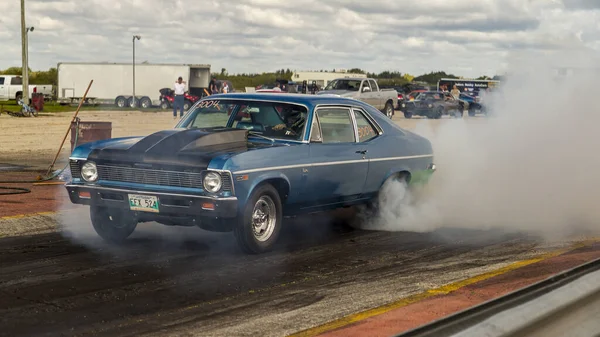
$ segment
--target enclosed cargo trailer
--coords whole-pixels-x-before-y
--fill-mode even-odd
[[[133,100],[133,64],[129,63],[58,63],[58,78],[57,99],[60,103],[72,104],[80,101],[91,80],[94,81],[86,97],[86,104],[113,104],[119,107],[148,107],[160,105],[160,88],[171,88],[180,75],[187,83],[190,94],[201,96],[206,95],[210,80],[210,65],[204,64],[151,64],[145,63],[135,64],[135,100]]]

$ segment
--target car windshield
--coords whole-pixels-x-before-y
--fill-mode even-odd
[[[218,100],[204,99],[192,108],[185,117],[176,127],[181,128],[197,128],[204,129],[225,128],[244,129],[249,130],[250,136],[255,136],[259,138],[264,138],[301,141],[304,134],[307,111],[304,106],[286,103],[237,100]]]
[[[328,83],[324,90],[339,90],[358,91],[360,87],[362,81],[360,80],[341,79],[337,79]]]

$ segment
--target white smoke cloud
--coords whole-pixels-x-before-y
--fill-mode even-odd
[[[436,131],[431,128],[433,121],[424,119],[414,131],[431,139],[434,148],[437,171],[427,187],[416,201],[413,194],[403,201],[399,200],[405,189],[399,184],[393,185],[384,195],[383,209],[375,220],[363,221],[362,227],[369,229],[407,231],[429,231],[444,227],[455,227],[481,229],[496,228],[533,232],[547,236],[567,234],[577,230],[598,231],[600,227],[600,180],[595,169],[600,166],[597,135],[600,124],[600,109],[596,92],[600,71],[597,55],[586,50],[550,55],[545,58],[521,56],[511,61],[510,72],[502,87],[488,99],[491,110],[491,116],[454,120],[442,120]],[[566,77],[557,77],[557,67],[573,67]]]

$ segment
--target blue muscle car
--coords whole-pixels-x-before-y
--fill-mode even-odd
[[[425,182],[435,169],[431,143],[426,139],[399,127],[369,104],[349,98],[299,94],[265,94],[231,93],[208,96],[195,103],[174,129],[156,132],[147,136],[118,138],[87,143],[75,148],[70,158],[71,180],[66,185],[71,202],[90,206],[91,224],[100,237],[110,242],[117,243],[124,241],[135,229],[138,223],[153,221],[166,225],[197,226],[207,230],[233,232],[242,250],[247,253],[259,253],[269,250],[277,240],[282,226],[282,218],[360,204],[372,204],[385,182],[400,180],[409,185],[418,182]]]

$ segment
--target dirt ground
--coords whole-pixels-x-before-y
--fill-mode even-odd
[[[0,164],[24,165],[40,169],[47,168],[56,154],[63,138],[69,129],[74,112],[56,113],[41,114],[36,118],[20,118],[8,116],[4,114],[0,116]],[[152,112],[130,111],[81,111],[78,116],[82,122],[101,121],[112,123],[112,137],[146,135],[164,129],[172,128],[178,120],[174,120],[171,111]],[[404,119],[398,110],[394,119],[401,127],[411,130],[423,119]],[[65,165],[70,151],[71,136],[69,132],[57,163]],[[443,119],[441,120],[426,120],[434,127],[438,124],[449,120]],[[59,164],[54,167],[59,168]]]
[[[33,168],[47,168],[56,154],[63,138],[69,129],[74,112],[60,113],[45,114],[35,118],[20,118],[4,115],[0,115],[0,163],[31,166]],[[78,116],[82,122],[103,121],[112,123],[112,138],[116,137],[140,135],[146,135],[159,130],[173,127],[178,120],[174,120],[170,111],[162,112],[116,111],[81,111]],[[69,131],[58,162],[64,165],[69,155],[71,136]]]

